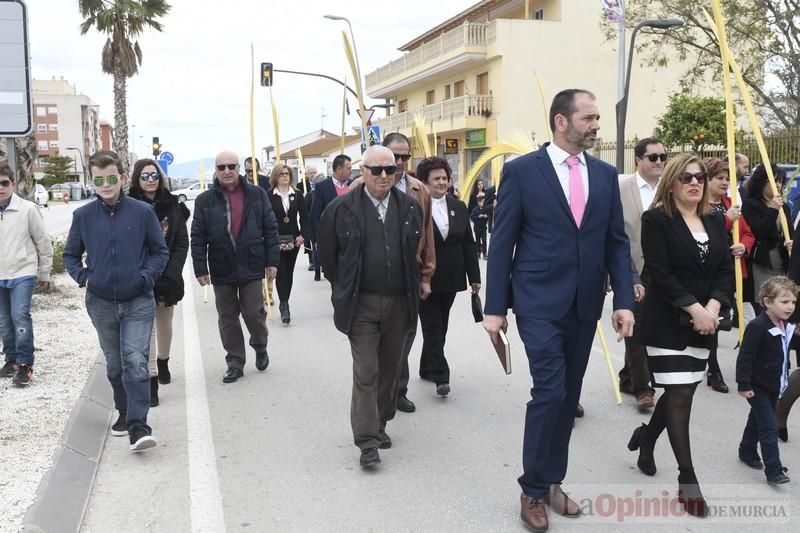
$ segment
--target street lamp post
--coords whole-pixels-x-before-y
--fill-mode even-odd
[[[361,76],[360,63],[358,56],[357,48],[352,27],[350,21],[345,17],[334,15],[324,15],[324,18],[331,20],[340,21],[345,21],[349,28],[355,56],[357,76],[359,77],[359,81],[361,80]]]
[[[87,185],[87,179],[86,168],[82,151],[76,147],[67,147],[66,150],[73,150],[78,152],[80,157],[82,170],[82,184],[85,188]]]
[[[640,22],[635,26],[631,36],[631,40],[625,77],[624,89],[624,93],[622,97],[617,103],[616,109],[617,129],[616,152],[616,166],[619,174],[624,173],[624,153],[625,129],[630,82],[633,56],[635,47],[635,41],[637,34],[641,28],[646,27],[657,29],[667,29],[684,25],[684,21],[680,19],[648,19]]]

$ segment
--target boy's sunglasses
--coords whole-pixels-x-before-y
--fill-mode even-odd
[[[106,177],[97,177],[93,178],[94,183],[96,187],[102,187],[106,182],[110,185],[116,185],[120,178],[116,175],[111,175]]]
[[[9,187],[11,186],[13,182],[9,180],[3,180],[1,181],[0,182],[0,187]]]
[[[216,169],[219,171],[223,171],[227,168],[228,170],[232,171],[236,169],[238,165],[238,164],[233,163],[235,164],[224,164],[216,165]]]
[[[144,172],[140,174],[140,180],[143,181],[160,181],[160,175],[156,172],[146,173],[148,172]]]
[[[397,169],[396,165],[380,166],[369,166],[363,165],[364,168],[369,169],[373,176],[381,176],[382,172],[386,172],[387,176],[394,175]]]
[[[694,178],[697,180],[698,184],[704,184],[708,175],[702,171],[697,173],[693,173],[685,172],[680,175],[679,180],[682,184],[690,184]]]

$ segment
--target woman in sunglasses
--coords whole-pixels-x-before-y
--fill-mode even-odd
[[[733,275],[732,260],[723,218],[709,209],[706,167],[697,155],[680,154],[667,162],[652,205],[642,216],[641,240],[645,264],[643,277],[648,278],[648,291],[642,314],[641,337],[646,346],[653,387],[664,388],[648,424],[636,428],[628,444],[630,451],[639,450],[638,467],[644,474],[653,475],[657,472],[652,452],[659,437],[665,428],[679,468],[679,500],[689,514],[705,517],[708,511],[694,472],[689,439],[689,423],[693,396],[705,373],[709,350],[713,346],[721,309],[730,306],[729,293]]]
[[[189,248],[189,239],[186,225],[190,214],[188,208],[169,192],[164,174],[158,164],[153,159],[141,159],[135,165],[132,173],[129,194],[132,198],[143,201],[153,206],[160,224],[169,252],[169,260],[166,267],[156,282],[154,289],[154,294],[156,301],[155,321],[150,343],[149,368],[151,379],[151,406],[155,407],[159,404],[158,385],[171,383],[171,376],[168,364],[171,349],[173,316],[175,305],[184,297],[184,288],[182,272]]]
[[[742,206],[742,214],[747,220],[756,238],[756,243],[750,256],[750,269],[753,279],[754,292],[757,294],[761,285],[772,276],[786,274],[788,266],[791,241],[785,242],[779,220],[779,211],[784,210],[787,221],[791,220],[789,210],[780,194],[786,173],[774,164],[772,170],[778,189],[778,194],[774,196],[765,165],[759,164],[746,184],[747,194]],[[760,304],[753,303],[756,313],[760,313]]]
[[[276,282],[279,299],[279,308],[282,322],[288,326],[291,320],[289,302],[298,252],[303,246],[308,231],[307,224],[308,220],[306,207],[302,192],[294,188],[294,178],[292,169],[288,166],[283,164],[278,164],[273,169],[270,176],[270,183],[271,189],[268,194],[277,221],[281,253]]]
[[[755,237],[751,229],[738,206],[733,206],[731,198],[727,195],[730,183],[729,167],[728,162],[718,158],[706,158],[705,163],[708,173],[708,199],[710,208],[721,215],[724,219],[726,232],[728,236],[729,249],[734,258],[748,258],[755,244]],[[707,385],[717,392],[726,393],[730,391],[723,378],[717,356],[717,347],[716,342],[709,354],[707,378]],[[733,224],[735,220],[739,220],[739,228],[740,244],[733,244]],[[748,279],[749,273],[745,261],[741,261],[743,279]],[[730,291],[732,303],[736,284],[732,284]]]

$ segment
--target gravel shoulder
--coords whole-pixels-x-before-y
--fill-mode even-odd
[[[23,515],[33,502],[38,487],[43,477],[53,465],[53,455],[61,440],[64,429],[74,405],[86,383],[99,349],[96,334],[84,307],[84,290],[80,288],[66,275],[53,275],[53,291],[34,295],[32,307],[35,347],[35,358],[33,378],[30,387],[16,388],[9,379],[0,380],[0,455],[3,459],[0,474],[0,533],[20,531]]]

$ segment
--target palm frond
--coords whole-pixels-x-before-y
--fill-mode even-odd
[[[529,136],[520,132],[515,132],[508,138],[494,145],[485,151],[473,165],[469,171],[462,186],[463,191],[471,191],[476,179],[486,166],[490,164],[495,158],[508,155],[522,155],[537,149]],[[469,194],[461,194],[463,202],[467,203],[469,198]]]
[[[304,183],[305,189],[303,190],[308,191],[308,183],[306,178],[305,165],[303,155],[301,149],[295,149],[295,155],[298,162],[298,178],[297,182],[300,183],[301,179]]]
[[[136,56],[138,64],[139,65],[143,64],[142,63],[143,56],[142,51],[139,45],[138,41],[134,43],[134,52]]]
[[[280,150],[279,129],[279,118],[277,108],[273,96],[272,87],[269,87],[270,100],[271,104],[272,114],[273,120],[275,151],[275,160],[280,162],[281,156]]]
[[[103,72],[110,74],[114,73],[113,72],[114,66],[114,59],[113,46],[111,38],[108,38],[103,48],[101,58],[101,64]]]
[[[425,119],[424,115],[416,115],[415,113],[414,122],[412,128],[412,134],[416,144],[422,152],[422,156],[426,158],[431,156],[432,152],[429,141],[427,128],[425,124]]]
[[[362,131],[366,130],[366,110],[364,102],[363,91],[361,81],[358,72],[357,65],[353,48],[347,33],[343,31],[342,33],[346,57],[355,81],[357,97],[361,118]]]

